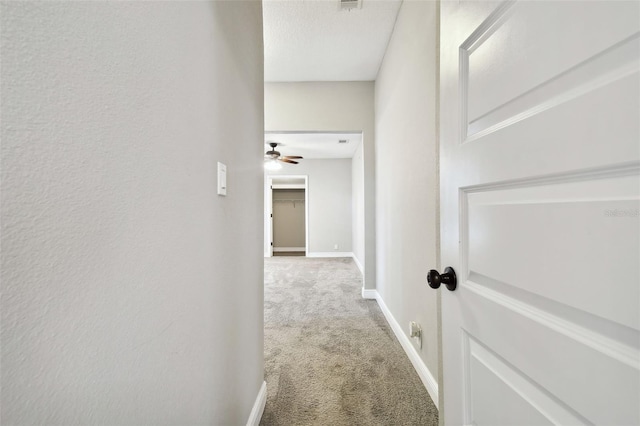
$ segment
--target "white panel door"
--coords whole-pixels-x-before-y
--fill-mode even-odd
[[[506,425],[579,424],[618,425],[640,424],[640,124],[640,1],[569,1],[475,2],[442,1],[441,8],[441,183],[442,267],[452,266],[458,274],[458,288],[452,292],[441,286],[444,378],[444,418],[446,424]]]

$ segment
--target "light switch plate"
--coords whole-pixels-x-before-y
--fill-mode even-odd
[[[226,165],[218,161],[217,166],[217,173],[218,177],[217,182],[217,194],[219,195],[226,196],[227,192]]]

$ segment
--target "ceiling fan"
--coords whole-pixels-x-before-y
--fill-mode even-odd
[[[278,146],[278,142],[269,142],[271,150],[267,151],[265,155],[265,162],[277,163],[275,162],[278,161],[294,164],[298,164],[299,162],[293,160],[300,159],[304,158],[301,156],[281,156],[281,153],[274,149]]]

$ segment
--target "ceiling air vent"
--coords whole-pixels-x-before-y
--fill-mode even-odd
[[[340,0],[339,3],[339,10],[345,10],[349,11],[353,9],[360,9],[362,6],[362,0]]]

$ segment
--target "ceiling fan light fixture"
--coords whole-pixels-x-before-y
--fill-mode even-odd
[[[271,159],[273,160],[269,160],[264,163],[264,169],[272,171],[279,170],[283,167],[282,166],[276,159]]]
[[[271,148],[265,154],[265,162],[264,166],[266,170],[278,170],[282,168],[281,162],[293,164],[299,164],[299,162],[294,160],[304,159],[302,156],[281,156],[281,153],[274,149],[279,145],[283,145],[276,142],[267,142]]]

